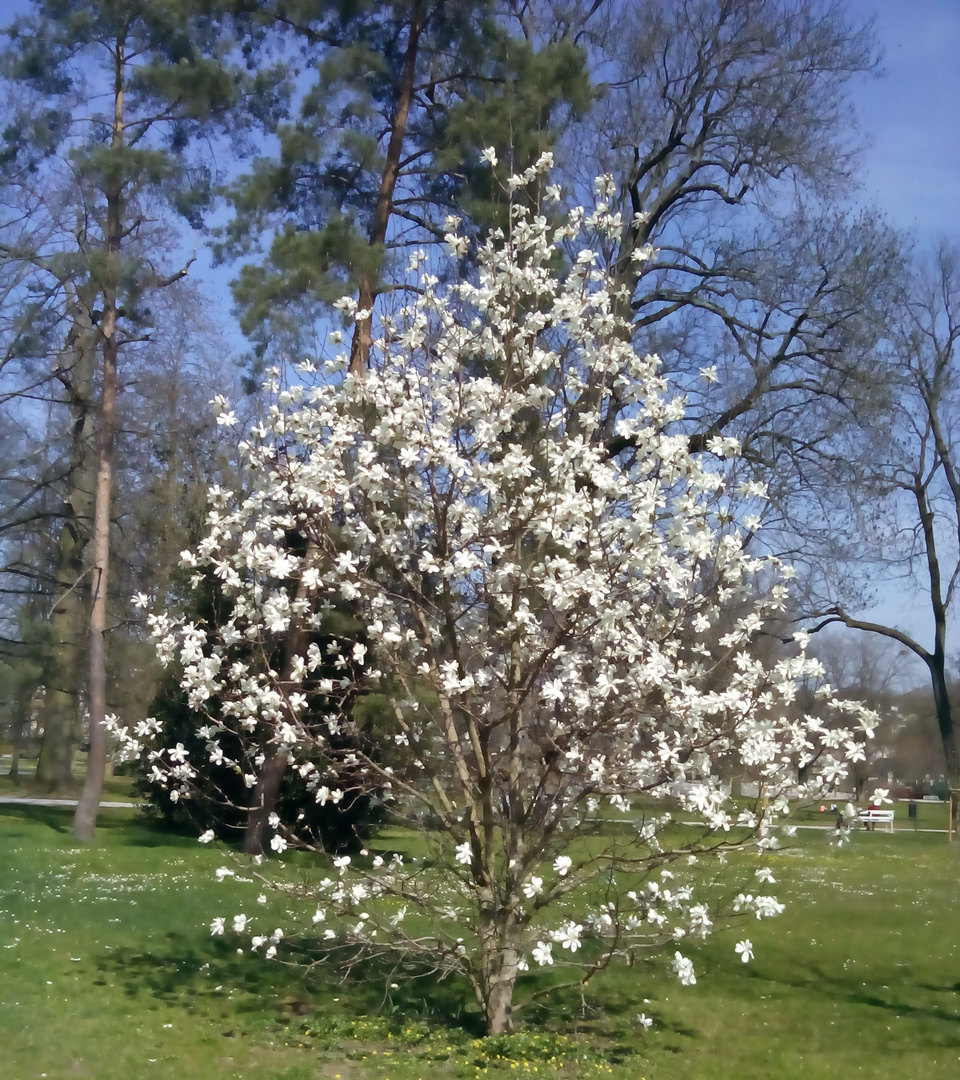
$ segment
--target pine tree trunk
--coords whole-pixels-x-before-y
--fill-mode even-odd
[[[119,185],[107,193],[107,221],[105,244],[108,257],[102,289],[103,305],[100,327],[102,362],[102,381],[97,433],[97,468],[93,535],[92,539],[91,600],[88,647],[90,744],[84,788],[74,817],[74,836],[83,843],[93,840],[106,769],[107,736],[104,724],[106,709],[106,634],[110,547],[110,525],[112,494],[112,464],[114,444],[118,346],[117,338],[119,258],[122,235],[122,191]],[[111,143],[113,150],[120,150],[123,140],[123,90],[124,56],[123,42],[118,40],[115,49],[114,116]]]
[[[89,746],[85,782],[74,820],[74,835],[79,840],[90,843],[93,839],[106,768],[107,738],[104,722],[106,711],[106,633],[110,546],[109,541],[112,477],[112,457],[115,416],[116,382],[116,344],[113,336],[116,314],[114,305],[110,324],[105,311],[103,381],[98,437],[98,465],[93,542],[92,598],[89,628]]]
[[[384,168],[381,177],[369,238],[370,248],[381,248],[386,239],[396,185],[399,174],[402,149],[407,125],[409,111],[414,95],[416,63],[423,24],[422,3],[418,1],[412,5],[407,46],[403,62]],[[358,308],[367,313],[363,318],[358,318],[353,333],[349,365],[350,373],[361,374],[368,368],[372,329],[372,309],[377,295],[375,283],[364,275],[359,282],[358,297]]]

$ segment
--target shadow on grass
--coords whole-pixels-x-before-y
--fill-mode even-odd
[[[867,986],[853,977],[839,976],[812,962],[803,971],[790,976],[765,974],[756,968],[744,974],[753,981],[770,986],[786,986],[805,991],[815,989],[818,998],[838,1003],[858,1005],[879,1009],[898,1017],[908,1017],[939,1021],[955,1026],[960,1020],[960,1009],[949,1009],[928,1003],[914,1004],[909,1000],[912,990],[936,993],[958,993],[960,984],[940,986],[907,982],[902,968],[890,973],[883,986],[896,989],[897,999],[882,996],[877,990],[878,980],[875,976]],[[954,1045],[955,1034],[948,1037],[945,1044]]]
[[[97,970],[113,977],[129,997],[145,993],[167,1004],[192,1004],[217,1000],[236,988],[266,1002],[275,997],[283,997],[302,987],[302,978],[282,965],[265,963],[261,958],[245,953],[241,955],[227,943],[212,939],[195,939],[181,933],[168,933],[165,947],[142,951],[130,947],[117,949],[97,960]]]
[[[18,836],[17,827],[18,823],[23,826],[21,833],[26,835],[30,827],[41,826],[59,834],[70,834],[72,826],[73,812],[72,808],[36,806],[9,803],[0,805],[0,820],[4,825],[4,833],[8,836]]]
[[[97,820],[96,844],[110,847],[169,848],[195,849],[197,845],[195,837],[178,834],[159,828],[137,809],[108,809],[100,809]],[[40,806],[17,803],[0,804],[0,818],[6,837],[31,834],[36,841],[36,827],[45,828],[62,837],[72,837],[74,808],[70,806]],[[22,827],[18,832],[18,822]]]
[[[473,1035],[483,1035],[482,1023],[467,987],[454,980],[440,981],[424,972],[384,960],[356,963],[347,976],[340,977],[334,968],[319,964],[297,966],[264,960],[261,955],[239,951],[231,944],[216,938],[202,939],[170,932],[164,946],[146,951],[129,948],[118,949],[97,960],[98,971],[116,981],[127,995],[135,997],[145,993],[162,1002],[210,1013],[222,1012],[229,992],[236,990],[247,996],[232,1000],[228,1010],[242,1023],[257,1018],[284,1021],[285,1017],[310,1014],[345,1015],[382,1015],[402,1022],[418,1020],[461,1029]]]
[[[315,1029],[339,1030],[341,1023],[377,1015],[393,1030],[419,1024],[447,1032],[454,1042],[484,1037],[485,1024],[465,979],[440,979],[426,967],[418,968],[398,955],[355,962],[346,976],[328,965],[297,966],[267,961],[251,952],[238,953],[234,945],[220,938],[202,938],[171,932],[164,943],[145,952],[132,948],[118,949],[99,958],[97,965],[102,977],[116,983],[131,998],[146,994],[167,1005],[206,1015],[231,1029],[223,1034],[252,1034],[296,1023]],[[577,987],[555,988],[547,999],[518,1012],[517,1018],[523,1030],[563,1033],[589,1037],[593,1053],[612,1065],[636,1055],[636,1048],[621,1041],[611,1030],[631,1026],[627,1017],[631,1004],[624,1000],[599,1008],[600,996],[585,1009]],[[692,1037],[697,1033],[678,1026],[671,1034]],[[527,996],[520,986],[517,1001]]]

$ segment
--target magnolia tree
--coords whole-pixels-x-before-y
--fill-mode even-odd
[[[477,279],[444,289],[420,267],[411,305],[384,321],[367,372],[348,374],[345,355],[323,377],[304,364],[307,386],[280,387],[269,420],[244,449],[255,490],[238,505],[216,489],[206,539],[185,561],[217,579],[224,598],[220,621],[201,625],[152,616],[160,656],[177,665],[206,748],[202,761],[156,740],[157,724],[149,719],[124,736],[128,752],[148,755],[155,781],[183,800],[210,763],[236,770],[255,799],[262,770],[275,759],[307,780],[320,804],[374,789],[390,794],[398,814],[419,823],[431,857],[421,861],[386,851],[334,858],[311,892],[306,922],[313,950],[345,965],[373,955],[468,980],[492,1034],[510,1030],[516,979],[531,967],[574,965],[581,980],[616,957],[631,962],[668,943],[681,982],[696,981],[683,941],[704,937],[729,909],[762,917],[781,911],[761,862],[754,886],[735,897],[697,889],[702,863],[734,848],[767,849],[800,766],[810,798],[841,776],[872,716],[825,693],[817,716],[802,715],[795,702],[798,686],[819,674],[802,641],[773,663],[759,661],[753,639],[784,604],[786,572],[745,552],[735,521],[736,491],[724,471],[737,446],[717,437],[707,464],[691,454],[682,433],[683,401],[668,397],[656,358],[635,353],[605,250],[615,249],[624,223],[610,207],[611,185],[601,180],[596,207],[556,222],[515,205],[508,235],[495,234],[482,251]],[[357,704],[372,694],[388,706],[390,728],[376,753],[354,738]],[[269,958],[291,948],[293,926],[269,931],[243,913],[232,924]],[[317,848],[304,816],[286,821],[271,813],[269,849]],[[731,802],[729,776],[758,779],[762,797],[746,809]],[[597,436],[614,399],[622,453],[612,459]],[[328,619],[346,611],[355,630],[331,636]],[[448,220],[450,252],[465,246]],[[533,171],[511,182],[511,191],[538,178]],[[746,939],[735,946],[745,962],[753,949]],[[270,851],[256,873],[270,879]]]

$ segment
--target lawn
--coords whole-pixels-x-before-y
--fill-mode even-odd
[[[941,834],[863,833],[838,853],[816,831],[799,835],[796,847],[773,857],[778,895],[789,904],[780,919],[743,924],[688,953],[697,965],[698,985],[686,989],[660,969],[611,970],[591,985],[586,1002],[567,991],[522,1014],[522,1031],[511,1039],[478,1039],[471,1004],[458,986],[413,984],[391,989],[342,984],[329,972],[305,973],[236,953],[236,940],[209,937],[209,919],[253,903],[254,882],[215,882],[223,853],[148,829],[129,811],[104,813],[96,847],[80,850],[71,837],[69,811],[3,806],[0,813],[0,1067],[4,1080],[183,1080],[313,1080],[398,1080],[555,1075],[674,1080],[870,1077],[880,1080],[955,1077],[960,1069],[960,963],[955,908],[960,897],[960,843],[949,847]],[[757,957],[749,966],[738,963],[732,944],[745,935],[753,940]],[[641,1010],[655,1022],[646,1032],[634,1020]]]

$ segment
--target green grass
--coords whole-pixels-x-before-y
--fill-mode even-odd
[[[745,922],[696,949],[684,947],[696,964],[698,984],[687,989],[656,968],[608,971],[591,984],[586,1004],[573,991],[561,992],[521,1014],[522,1032],[510,1039],[479,1039],[472,1005],[460,986],[403,983],[397,990],[339,983],[330,972],[306,973],[236,953],[236,941],[208,936],[211,916],[251,908],[259,888],[252,882],[215,883],[213,872],[224,856],[195,842],[153,832],[126,812],[104,812],[96,847],[80,850],[72,840],[68,811],[7,806],[0,808],[0,1068],[4,1080],[127,1080],[180,1078],[266,1080],[414,1080],[551,1075],[666,1080],[868,1077],[887,1080],[954,1078],[960,1071],[960,970],[955,926],[960,883],[960,848],[933,834],[860,834],[840,853],[826,847],[821,833],[801,834],[797,847],[771,860],[788,911],[778,920]],[[757,957],[750,966],[738,963],[732,945],[743,936],[753,940]],[[641,1010],[655,1020],[646,1033],[634,1021]],[[396,846],[405,838],[396,830],[387,841]]]

